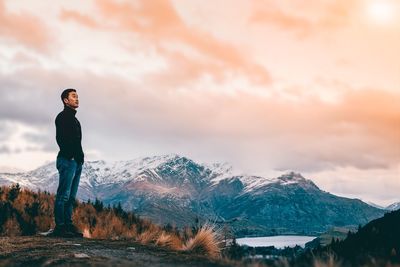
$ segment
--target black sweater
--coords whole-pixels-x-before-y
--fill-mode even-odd
[[[60,149],[58,156],[59,157],[61,156],[65,158],[70,159],[74,158],[78,163],[84,163],[84,155],[81,144],[82,137],[81,126],[79,121],[75,116],[76,112],[77,111],[67,106],[65,106],[63,111],[58,114],[55,120],[56,130],[56,137],[57,143]]]

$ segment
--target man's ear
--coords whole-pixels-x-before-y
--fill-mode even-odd
[[[69,99],[65,98],[63,100],[64,104],[67,104],[68,100]]]

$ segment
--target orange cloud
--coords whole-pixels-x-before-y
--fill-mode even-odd
[[[341,108],[332,112],[331,116],[338,122],[344,121],[361,125],[364,129],[363,130],[383,139],[387,142],[397,146],[398,152],[400,155],[400,108],[399,104],[400,98],[400,94],[388,93],[378,90],[368,89],[364,90],[347,92]]]
[[[264,8],[263,10],[259,10],[254,13],[250,19],[250,23],[266,23],[275,25],[287,30],[292,30],[298,32],[299,36],[303,37],[304,36],[309,34],[311,30],[314,26],[312,22],[299,16],[289,15],[280,10],[276,9],[268,9]]]
[[[86,15],[84,15],[76,11],[72,10],[68,10],[62,9],[60,15],[60,19],[63,20],[68,21],[66,20],[71,20],[75,21],[80,24],[90,28],[96,28],[99,26],[97,22],[93,19],[90,17]]]
[[[307,2],[295,3],[289,7],[284,8],[276,5],[277,1],[255,1],[257,8],[254,9],[254,12],[250,18],[250,23],[264,23],[276,26],[285,30],[294,32],[301,38],[306,37],[319,32],[330,31],[348,25],[350,22],[351,17],[359,7],[358,0],[344,1],[342,0],[318,3],[314,2]]]
[[[109,0],[97,0],[97,5],[103,17],[99,27],[112,31],[126,31],[134,33],[147,42],[149,46],[157,47],[158,51],[165,57],[169,63],[172,69],[177,61],[192,71],[187,71],[183,69],[178,70],[194,76],[187,76],[186,79],[194,79],[199,77],[204,72],[219,78],[223,71],[244,72],[254,81],[268,85],[271,81],[270,73],[261,66],[250,61],[239,51],[234,46],[219,40],[210,34],[188,26],[180,17],[170,2],[165,0],[147,1],[140,1],[134,4],[127,2],[120,2]],[[77,12],[64,12],[60,16],[64,19],[71,19],[83,25],[90,27],[94,27],[98,25],[94,20]],[[186,47],[197,55],[189,54],[179,50],[181,46]]]
[[[235,148],[236,153],[240,153],[242,158],[263,157],[268,163],[269,168],[284,169],[292,169],[302,171],[319,170],[350,166],[362,169],[381,168],[387,168],[400,161],[400,108],[397,104],[400,100],[400,95],[376,90],[362,90],[356,93],[349,91],[345,92],[340,102],[328,104],[316,98],[311,98],[298,102],[275,98],[261,98],[245,93],[239,93],[237,97],[232,97],[201,92],[192,94],[187,97],[176,95],[176,110],[170,107],[167,120],[169,124],[178,126],[179,131],[185,130],[188,136],[196,136],[202,140],[209,140],[208,146],[223,147],[223,143]],[[157,102],[153,105],[164,106]],[[181,121],[176,124],[170,121]]]
[[[277,96],[269,97],[259,97],[241,90],[234,95],[228,95],[205,89],[195,90],[188,86],[189,90],[183,92],[176,87],[173,80],[170,84],[153,76],[154,80],[149,79],[139,83],[133,83],[118,76],[96,75],[78,70],[65,73],[55,71],[51,72],[32,67],[16,73],[11,77],[2,77],[3,85],[12,88],[13,98],[7,97],[10,93],[5,91],[0,99],[0,113],[10,120],[17,120],[39,125],[48,124],[60,104],[59,99],[60,91],[54,89],[63,87],[72,80],[80,93],[81,103],[79,114],[85,118],[86,140],[114,140],[107,149],[119,154],[126,150],[127,143],[135,150],[139,146],[145,151],[157,151],[168,150],[186,154],[203,154],[205,158],[223,158],[231,160],[233,164],[258,171],[290,169],[303,172],[311,172],[351,167],[363,170],[376,169],[390,169],[400,161],[400,108],[397,104],[400,100],[400,94],[374,89],[364,89],[360,90],[344,87],[341,98],[337,102],[327,103],[314,95],[294,101]],[[36,102],[47,101],[50,105],[43,105],[34,110],[26,106],[26,99]],[[229,87],[230,83],[226,84],[218,85]],[[106,98],[108,105],[103,105]]]
[[[10,39],[16,41],[21,44],[38,50],[44,50],[48,48],[50,37],[46,25],[38,18],[27,13],[23,13],[19,14],[11,13],[7,11],[3,0],[0,0],[0,38]]]

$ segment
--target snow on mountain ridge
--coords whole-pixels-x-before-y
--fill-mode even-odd
[[[388,209],[380,205],[376,204],[375,203],[370,201],[366,201],[367,204],[373,207],[380,209]]]
[[[255,191],[257,189],[269,184],[276,182],[278,180],[275,178],[266,178],[258,176],[252,176],[248,175],[246,176],[241,176],[240,179],[245,186],[244,191],[242,192],[246,193],[251,191]]]
[[[226,162],[222,163],[202,163],[203,166],[211,171],[211,178],[210,180],[213,185],[218,184],[220,181],[234,176],[241,175],[241,174],[238,170],[234,170],[232,166],[229,163]]]
[[[126,161],[106,161],[102,160],[92,161],[88,161],[84,163],[84,170],[80,179],[80,184],[89,187],[94,187],[103,184],[122,183],[139,176],[140,173],[148,169],[154,169],[158,166],[178,156],[177,154],[167,154],[167,155],[139,158]],[[1,173],[1,178],[12,183],[18,183],[22,186],[28,187],[34,189],[39,189],[46,190],[55,183],[58,183],[58,172],[56,168],[56,162],[54,161],[27,172],[23,173]]]
[[[137,178],[139,181],[141,176],[140,174],[146,170],[153,170],[160,165],[177,156],[176,154],[170,154],[166,155],[140,158],[136,158],[132,160],[124,161],[115,161],[109,162],[102,160],[101,161],[85,162],[84,168],[93,169],[92,175],[95,175],[94,182],[97,184],[104,184],[121,183]]]
[[[307,180],[298,173],[289,172],[277,178],[268,178],[252,175],[247,175],[238,170],[233,168],[229,163],[197,163],[185,157],[174,154],[161,155],[146,157],[139,157],[132,160],[124,161],[106,161],[102,160],[92,161],[88,161],[84,163],[84,170],[81,176],[80,184],[84,187],[88,188],[94,188],[101,185],[121,184],[132,180],[137,182],[149,180],[154,182],[163,180],[164,174],[171,172],[186,179],[186,174],[192,171],[196,171],[202,179],[205,179],[213,185],[217,185],[220,181],[231,178],[237,178],[243,183],[245,192],[253,191],[271,183],[279,183],[282,185],[286,185],[298,183],[303,183],[308,186]],[[18,182],[22,185],[33,188],[40,188],[46,191],[50,186],[55,187],[58,182],[58,174],[55,162],[51,162],[29,172],[17,175],[6,175],[2,174],[2,177],[6,177],[8,181]],[[192,182],[184,180],[183,184]]]
[[[384,209],[388,210],[393,211],[400,209],[400,202],[396,202],[396,203],[391,204]]]

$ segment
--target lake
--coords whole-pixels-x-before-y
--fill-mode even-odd
[[[286,235],[282,235],[278,236],[256,237],[240,238],[236,239],[237,243],[240,245],[246,245],[254,247],[269,246],[275,246],[275,248],[293,247],[297,245],[298,245],[304,248],[305,244],[310,241],[316,238],[317,237],[311,236],[306,236]]]

